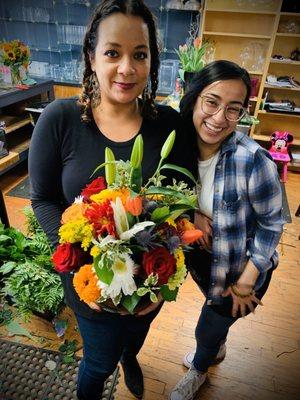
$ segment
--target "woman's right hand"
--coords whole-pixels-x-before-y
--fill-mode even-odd
[[[210,251],[211,251],[212,245],[212,220],[208,217],[201,213],[197,212],[195,215],[194,222],[195,226],[203,232],[203,236],[199,239],[200,246],[204,249]]]

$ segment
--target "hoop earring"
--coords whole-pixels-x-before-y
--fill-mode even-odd
[[[95,72],[93,71],[89,78],[90,80],[90,86],[91,100],[92,106],[93,108],[98,106],[100,104],[101,98],[101,94],[99,82],[97,76]]]

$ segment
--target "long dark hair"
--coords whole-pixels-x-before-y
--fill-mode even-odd
[[[199,72],[195,74],[189,86],[189,89],[183,97],[180,103],[180,112],[185,122],[185,126],[192,132],[197,133],[193,124],[193,110],[196,102],[199,95],[206,87],[215,82],[218,81],[234,79],[241,80],[245,85],[247,91],[244,103],[244,107],[247,107],[249,101],[251,89],[251,81],[248,72],[235,63],[227,60],[218,60],[208,64]],[[194,135],[194,141],[196,144],[196,135]]]
[[[93,86],[91,82],[93,74],[90,59],[94,57],[98,36],[98,28],[101,21],[113,13],[119,13],[141,17],[148,27],[149,35],[149,44],[151,57],[150,74],[150,86],[148,90],[144,89],[142,96],[143,103],[141,112],[142,116],[152,118],[156,116],[157,112],[154,101],[156,94],[158,83],[159,57],[159,48],[158,44],[155,17],[144,3],[143,0],[103,0],[96,8],[92,16],[86,32],[83,44],[83,54],[85,66],[83,74],[82,93],[78,102],[82,107],[83,111],[81,117],[82,121],[87,122],[91,121],[92,113],[91,109],[93,106]]]

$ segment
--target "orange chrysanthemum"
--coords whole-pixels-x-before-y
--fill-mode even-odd
[[[61,219],[61,223],[64,224],[75,220],[82,217],[86,208],[86,204],[82,203],[73,203],[71,206],[66,209],[62,215]]]
[[[86,264],[80,268],[78,272],[74,275],[73,282],[74,287],[80,299],[86,303],[95,302],[99,299],[101,292],[97,285],[97,278],[95,274],[92,269],[92,264]]]

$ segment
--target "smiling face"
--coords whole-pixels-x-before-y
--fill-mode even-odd
[[[209,115],[204,113],[201,105],[202,101],[202,97],[199,96],[195,104],[193,112],[193,122],[198,134],[198,140],[201,158],[205,159],[209,158],[217,152],[225,138],[231,134],[236,127],[237,123],[236,121],[229,121],[225,116],[225,111],[223,107],[215,115]],[[204,88],[200,95],[217,102],[223,106],[243,106],[246,97],[247,91],[245,84],[241,80],[235,79],[229,80],[217,81]]]
[[[149,34],[147,25],[142,18],[120,13],[114,13],[100,22],[98,30],[98,40],[94,55],[91,59],[92,70],[95,71],[98,79],[101,93],[101,102],[108,102],[114,104],[125,104],[135,102],[137,97],[141,94],[146,85],[150,70],[151,59],[149,45]]]

